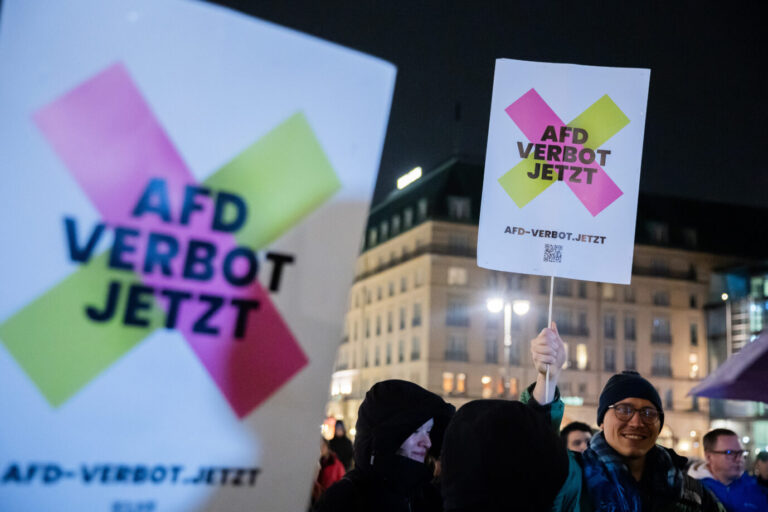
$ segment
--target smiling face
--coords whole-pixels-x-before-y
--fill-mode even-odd
[[[649,450],[654,446],[660,432],[660,421],[658,417],[651,425],[644,423],[637,411],[628,421],[620,420],[613,409],[609,409],[605,415],[602,426],[605,438],[608,444],[621,455],[628,458],[637,458],[644,457]],[[635,398],[626,398],[613,405],[625,404],[637,409],[648,407],[655,408],[651,402],[645,399]]]
[[[404,457],[423,463],[425,460],[427,453],[431,446],[430,432],[434,424],[434,419],[431,418],[421,426],[404,441],[396,453]]]

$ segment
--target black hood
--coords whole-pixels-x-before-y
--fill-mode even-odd
[[[541,413],[519,402],[496,400],[476,400],[461,406],[446,430],[441,459],[442,467],[441,477],[445,510],[482,510],[486,511],[509,510],[514,502],[514,510],[527,511],[548,510],[568,475],[569,459],[564,443],[554,432]]]
[[[439,455],[445,429],[455,410],[453,406],[447,403],[440,397],[411,382],[399,380],[388,380],[377,383],[367,392],[364,400],[359,408],[354,446],[356,467],[362,469],[370,468],[372,455],[376,457],[387,457],[394,454],[406,439],[416,430],[430,419],[434,419],[434,425],[430,435],[432,446],[430,453]]]

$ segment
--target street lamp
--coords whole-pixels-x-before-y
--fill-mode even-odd
[[[530,301],[520,299],[509,302],[499,297],[496,297],[487,299],[487,309],[492,313],[498,313],[504,310],[504,335],[503,339],[505,363],[505,377],[504,386],[507,395],[509,395],[511,374],[510,362],[511,350],[511,330],[512,312],[521,317],[528,313],[530,309]]]

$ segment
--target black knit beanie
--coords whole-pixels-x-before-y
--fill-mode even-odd
[[[664,414],[660,397],[655,387],[638,373],[634,371],[623,371],[622,373],[612,376],[606,384],[599,398],[599,404],[597,412],[597,424],[602,425],[604,417],[609,407],[626,398],[637,398],[649,400],[656,407],[660,414],[660,429],[664,425]]]
[[[458,410],[446,431],[441,456],[441,474],[444,508],[445,512],[468,511],[498,512],[510,510],[527,511],[549,510],[569,471],[569,458],[564,444],[545,419],[545,412],[515,401],[491,400],[476,400],[467,403]]]

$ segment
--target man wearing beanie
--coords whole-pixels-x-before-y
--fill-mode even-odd
[[[600,395],[596,422],[602,429],[592,437],[589,447],[580,455],[570,452],[571,472],[561,488],[553,510],[637,512],[655,511],[695,512],[724,512],[724,508],[715,497],[698,482],[685,473],[687,459],[656,443],[664,421],[664,412],[658,393],[650,383],[636,372],[625,371],[610,378]],[[564,344],[553,322],[552,328],[544,330],[530,343],[534,364],[538,372],[536,383],[525,392],[522,399],[533,405],[534,409],[547,411],[558,429],[563,407],[556,386],[565,358]],[[549,396],[545,395],[547,364],[550,370]],[[559,504],[571,504],[575,498],[578,502],[577,506]],[[559,411],[560,418],[552,411]]]
[[[328,489],[314,510],[321,512],[438,512],[442,510],[441,498],[438,490],[430,484],[433,476],[429,466],[424,462],[428,454],[439,455],[444,431],[455,410],[440,397],[413,383],[399,380],[389,380],[375,384],[367,393],[359,409],[354,446],[355,468]]]

